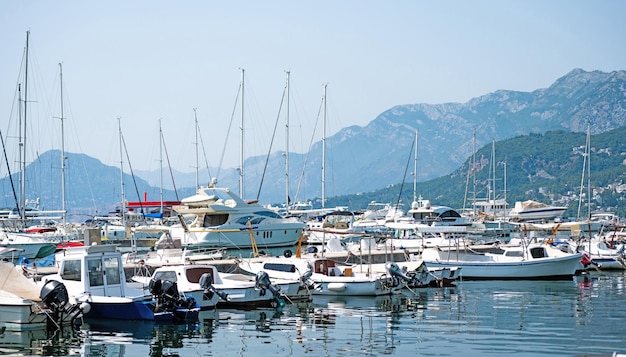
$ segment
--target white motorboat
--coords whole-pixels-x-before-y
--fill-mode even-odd
[[[300,222],[295,218],[284,218],[274,211],[255,203],[247,203],[228,189],[211,186],[199,188],[196,194],[181,201],[181,205],[173,207],[181,219],[180,224],[171,227],[170,232],[173,239],[180,239],[182,247],[207,247],[249,249],[254,249],[258,246],[270,248],[279,247],[292,247],[296,245],[304,229],[304,223]]]
[[[13,232],[5,231],[0,231],[0,257],[8,259],[17,257],[18,258],[37,259],[45,257],[54,253],[58,242],[54,242],[50,240],[41,233]],[[15,253],[19,250],[20,252],[18,257]],[[13,247],[13,251],[9,250]]]
[[[607,236],[595,237],[590,240],[588,239],[571,243],[571,246],[576,247],[572,250],[588,255],[585,257],[589,259],[589,263],[602,270],[626,270],[626,243],[611,238],[611,234],[605,235]]]
[[[292,257],[272,257],[254,260],[246,260],[239,262],[239,269],[255,274],[260,271],[265,271],[272,278],[288,279],[305,283],[313,295],[351,295],[374,296],[391,294],[406,286],[406,282],[399,276],[390,271],[380,274],[357,271],[356,266],[340,264],[332,259],[321,257],[308,259]]]
[[[65,288],[62,284],[54,285],[46,285],[41,288],[31,280],[24,276],[21,270],[14,267],[12,263],[0,262],[0,274],[2,278],[0,282],[0,328],[12,331],[18,331],[40,329],[60,328],[64,325],[72,323],[83,315],[82,306],[70,304]]]
[[[168,231],[162,234],[156,243],[153,250],[146,253],[142,262],[148,266],[157,267],[168,265],[181,265],[188,264],[200,261],[217,260],[223,258],[225,249],[221,248],[208,248],[187,246],[183,249],[180,238],[173,239]]]
[[[494,247],[494,252],[478,251],[469,247],[457,249],[425,248],[422,254],[422,258],[428,267],[450,267],[457,266],[462,268],[461,279],[501,279],[505,280],[520,279],[565,279],[570,278],[583,268],[581,263],[582,253],[568,253],[547,244],[537,244],[533,243],[520,246],[506,246]]]
[[[59,260],[58,273],[44,276],[41,282],[56,281],[63,283],[67,288],[70,298],[89,307],[85,314],[85,318],[101,318],[131,320],[181,320],[194,319],[198,311],[196,302],[179,294],[175,286],[170,286],[170,290],[166,291],[160,290],[149,293],[127,286],[120,252],[116,250],[116,246],[104,245],[91,245],[93,246],[71,247],[64,250],[65,254],[58,256]],[[159,301],[162,297],[163,293],[167,293],[168,302]]]
[[[417,200],[412,202],[411,207],[407,212],[406,216],[397,218],[396,221],[401,222],[415,222],[433,226],[467,226],[471,225],[470,219],[461,215],[458,211],[448,206],[434,205],[428,200],[424,199],[420,196]]]
[[[469,237],[467,231],[467,226],[443,225],[429,225],[424,223],[401,221],[397,222],[390,222],[385,225],[391,231],[391,235],[387,242],[393,247],[399,249],[407,249],[410,251],[416,251],[426,247],[449,246],[455,246],[469,244]]]
[[[509,214],[511,219],[519,221],[544,221],[553,219],[562,216],[567,209],[565,206],[554,206],[531,200],[525,201],[517,201],[514,207]]]
[[[345,210],[336,210],[325,214],[315,219],[307,221],[307,242],[311,244],[324,244],[329,240],[336,239],[342,242],[354,242],[358,241],[366,235],[365,229],[356,225],[356,217],[354,212]]]
[[[215,266],[202,264],[191,264],[189,265],[174,265],[157,268],[149,279],[149,285],[159,280],[176,282],[181,292],[187,296],[193,297],[198,303],[201,310],[206,310],[214,308],[218,305],[222,307],[239,307],[246,308],[264,306],[276,306],[283,305],[286,299],[297,296],[300,285],[296,282],[290,281],[282,282],[282,284],[271,282],[267,276],[260,273],[254,277],[241,274],[220,273]],[[145,284],[147,279],[140,279],[134,278],[134,280],[139,281]]]

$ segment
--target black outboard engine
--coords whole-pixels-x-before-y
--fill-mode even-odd
[[[194,298],[186,298],[180,294],[177,288],[177,283],[167,280],[150,279],[149,288],[151,294],[155,296],[157,303],[155,308],[155,312],[159,312],[174,311],[179,308],[193,309],[196,305]]]
[[[205,273],[200,276],[199,282],[200,286],[204,289],[203,295],[203,299],[206,300],[212,299],[214,294],[217,294],[221,299],[225,301],[229,301],[228,294],[217,289],[212,285],[213,281],[213,273]]]
[[[269,290],[273,295],[276,299],[280,299],[282,295],[280,287],[274,286],[271,282],[268,274],[264,271],[259,271],[256,275],[255,279],[256,283],[255,287],[263,292],[261,293],[262,297],[265,293],[265,290]]]
[[[50,310],[50,311],[47,323],[49,329],[60,329],[62,326],[64,321],[70,321],[74,326],[77,319],[89,311],[89,307],[88,303],[76,304],[70,304],[67,290],[64,284],[55,280],[50,280],[45,283],[40,292],[39,298],[40,297],[45,307]]]
[[[40,292],[40,297],[45,306],[53,310],[63,309],[69,300],[67,290],[63,283],[55,280],[50,280],[45,283]]]

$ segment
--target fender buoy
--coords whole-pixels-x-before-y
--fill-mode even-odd
[[[586,267],[589,266],[592,262],[592,260],[588,253],[584,252],[582,255],[581,260],[581,262],[585,268]]]

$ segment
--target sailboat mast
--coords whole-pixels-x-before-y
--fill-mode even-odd
[[[197,112],[197,108],[193,108],[194,113],[195,131],[195,157],[196,161],[195,174],[195,183],[196,191],[199,187],[199,172],[198,151],[198,127]]]
[[[325,162],[326,140],[326,130],[327,108],[327,85],[326,82],[323,86],[323,100],[324,104],[323,109],[323,127],[322,148],[321,171],[322,175],[321,180],[322,178],[321,207],[325,209]]]
[[[489,199],[492,199],[492,204],[495,205],[496,195],[496,169],[495,148],[495,139],[492,139],[492,149],[491,156],[492,170],[491,191]]]
[[[23,108],[23,125],[21,125],[20,132],[21,139],[20,144],[20,163],[21,167],[20,172],[20,202],[21,206],[20,215],[20,219],[25,219],[25,206],[26,204],[25,185],[26,161],[27,117],[28,89],[28,73],[29,51],[29,39],[30,31],[26,31],[25,63],[24,91]]]
[[[582,171],[580,188],[578,209],[577,216],[580,220],[581,216],[582,202],[582,196],[583,192],[584,184],[585,173],[587,173],[588,182],[587,187],[588,191],[587,193],[587,197],[589,204],[589,219],[590,217],[590,186],[589,181],[590,167],[589,169],[590,163],[589,164],[590,156],[590,122],[588,122],[588,126],[587,133],[585,149],[583,156],[583,167]]]
[[[160,145],[159,150],[160,158],[159,160],[160,164],[159,168],[160,172],[160,209],[159,213],[163,214],[163,152],[163,136],[161,123],[161,119],[159,119],[159,129]]]
[[[587,217],[589,221],[591,218],[591,200],[592,198],[591,194],[590,175],[590,160],[591,156],[590,154],[591,150],[590,143],[590,119],[588,122],[587,137],[586,144],[588,153],[587,166],[587,181],[588,213]]]
[[[473,215],[475,218],[477,214],[476,197],[476,130],[474,127],[473,134],[473,145],[472,164],[472,168],[473,188]]]
[[[66,159],[65,155],[64,138],[64,115],[63,92],[63,84],[62,63],[59,63],[60,90],[60,116],[61,142],[61,184],[62,206],[62,220],[64,227],[67,222],[66,199],[65,167],[65,163]]]
[[[239,196],[243,199],[244,191],[244,138],[244,89],[245,69],[241,68],[241,110],[240,133],[240,154],[239,177]]]
[[[286,71],[287,76],[286,83],[286,89],[287,87],[286,96],[286,114],[285,123],[286,137],[285,160],[285,201],[286,213],[289,213],[290,208],[289,187],[289,132],[289,104],[290,100],[289,96],[290,92],[290,71]]]
[[[414,170],[413,191],[413,202],[417,202],[417,193],[416,189],[417,185],[417,166],[418,146],[418,130],[416,130],[415,133],[415,139],[414,160]]]
[[[19,148],[18,153],[18,161],[20,166],[19,175],[20,197],[18,202],[16,197],[16,202],[19,215],[21,220],[24,218],[24,211],[23,207],[24,203],[24,185],[22,184],[24,181],[24,167],[22,164],[23,149],[22,122],[23,115],[22,112],[22,93],[21,84],[18,84],[18,116],[19,120],[18,127],[18,144]]]
[[[125,226],[125,213],[126,209],[125,194],[125,189],[123,173],[123,139],[121,127],[121,119],[122,118],[118,117],[119,141],[120,139],[120,172],[121,194],[121,215],[122,225]]]

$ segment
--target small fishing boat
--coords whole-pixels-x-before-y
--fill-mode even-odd
[[[62,283],[66,286],[70,298],[88,307],[85,311],[85,318],[102,318],[132,320],[185,320],[197,317],[198,307],[193,299],[189,299],[179,294],[175,286],[160,283],[152,292],[147,292],[127,286],[121,255],[115,246],[105,245],[93,245],[81,247],[71,247],[64,250],[64,255],[59,255],[59,266],[57,274],[45,275],[41,281],[41,285],[51,281],[57,281]],[[162,290],[163,285],[170,288],[166,291]]]
[[[461,279],[501,279],[505,280],[522,279],[565,279],[570,278],[583,268],[581,261],[582,253],[568,253],[547,244],[534,243],[517,246],[504,246],[492,247],[490,251],[479,251],[477,246],[475,250],[470,246],[457,249],[425,248],[422,254],[422,258],[428,267],[450,267],[457,266],[462,268]]]
[[[255,307],[263,307],[283,305],[286,299],[297,296],[300,285],[294,282],[283,282],[279,285],[271,282],[267,274],[260,273],[254,277],[241,274],[220,273],[215,266],[203,264],[191,264],[189,265],[178,265],[164,266],[156,269],[150,278],[133,277],[133,280],[146,284],[149,278],[148,285],[155,281],[162,280],[176,282],[181,292],[197,301],[201,310],[206,310],[214,308],[218,305],[222,307],[246,308]]]
[[[56,282],[40,287],[31,280],[24,276],[19,268],[14,267],[12,263],[6,262],[0,262],[0,274],[2,278],[0,282],[0,328],[12,331],[19,331],[41,329],[58,329],[65,325],[71,324],[82,316],[84,306],[70,303],[64,285]]]
[[[381,274],[359,272],[354,265],[342,264],[326,257],[309,258],[285,257],[272,257],[266,259],[254,260],[245,260],[238,263],[239,268],[250,273],[255,274],[260,271],[265,271],[272,278],[289,279],[306,283],[313,295],[351,295],[374,296],[391,294],[403,288],[406,284],[405,278],[400,275],[399,271],[391,270]]]

